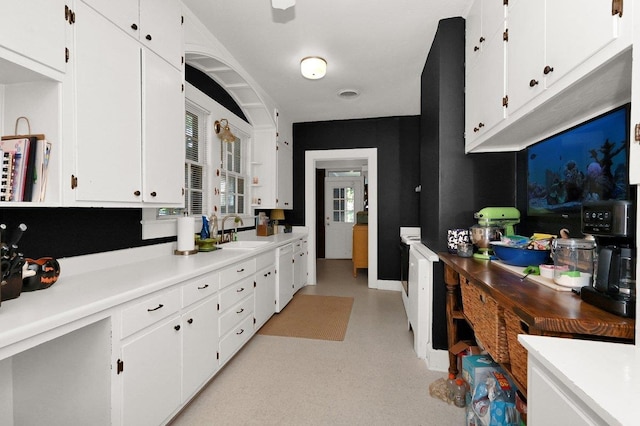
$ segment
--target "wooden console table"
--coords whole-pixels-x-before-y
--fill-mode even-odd
[[[492,265],[490,261],[461,257],[447,253],[437,253],[444,264],[444,280],[447,287],[446,310],[449,348],[458,342],[458,321],[465,320],[474,328],[465,312],[461,297],[460,280],[496,301],[501,311],[520,320],[527,330],[527,334],[633,343],[635,332],[635,320],[614,315],[582,301],[579,296],[569,291],[558,291],[521,277],[497,265]],[[502,367],[512,375],[518,386],[526,394],[526,365],[524,371],[524,378],[520,374],[520,381],[512,373],[512,366],[507,362],[503,362]],[[458,374],[456,355],[449,353],[450,372]]]

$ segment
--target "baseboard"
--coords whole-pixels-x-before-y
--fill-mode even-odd
[[[398,291],[402,291],[402,286],[400,281],[388,280],[378,280],[377,283],[377,289],[381,290]]]

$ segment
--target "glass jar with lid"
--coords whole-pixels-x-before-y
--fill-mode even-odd
[[[596,259],[596,244],[594,239],[588,239],[562,238],[553,240],[552,251],[552,255],[554,262],[554,268],[553,279],[556,284],[566,287],[578,288],[592,285]]]

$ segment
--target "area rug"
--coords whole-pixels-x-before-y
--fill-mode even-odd
[[[340,341],[344,340],[353,303],[353,297],[345,297],[297,294],[281,312],[276,314],[259,330],[257,334],[277,336],[305,338],[323,340]]]

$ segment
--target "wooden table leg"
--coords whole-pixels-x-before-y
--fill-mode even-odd
[[[458,342],[458,329],[454,311],[455,311],[457,302],[457,292],[459,288],[459,277],[457,272],[445,264],[444,269],[444,279],[447,291],[446,294],[446,308],[447,330],[448,347],[450,348]],[[457,360],[457,355],[449,352],[449,372],[458,375]]]

